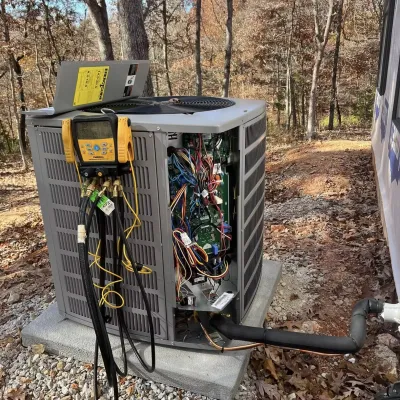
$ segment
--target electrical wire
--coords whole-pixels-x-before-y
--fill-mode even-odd
[[[207,331],[201,322],[199,322],[201,328],[205,336],[211,345],[217,350],[218,350],[222,352],[229,351],[233,351],[246,350],[255,348],[259,346],[263,346],[263,344],[261,343],[254,343],[246,345],[230,347],[223,347],[219,345],[212,339]]]
[[[78,165],[76,160],[74,160],[74,163],[76,171],[78,178],[79,182],[81,188],[82,186],[82,180],[79,169]]]
[[[110,288],[118,283],[123,283],[123,277],[103,267],[100,262],[100,256],[98,255],[101,245],[101,240],[99,240],[96,249],[96,253],[87,253],[95,259],[92,262],[89,266],[90,269],[94,265],[101,270],[118,279],[108,283],[107,285],[102,286],[95,283],[94,284],[95,287],[101,290],[101,297],[99,303],[100,306],[105,304],[109,307],[114,309],[123,307],[125,303],[123,296],[119,292]],[[111,295],[116,295],[120,300],[120,305],[115,305],[109,302],[107,297]]]

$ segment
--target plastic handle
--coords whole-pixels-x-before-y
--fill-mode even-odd
[[[62,121],[62,138],[66,160],[67,163],[71,163],[75,162],[74,149],[73,139],[72,138],[71,119],[66,119]]]
[[[118,152],[118,162],[123,164],[129,161],[129,160],[133,161],[134,157],[132,135],[129,118],[125,117],[118,117],[118,132],[117,136]]]

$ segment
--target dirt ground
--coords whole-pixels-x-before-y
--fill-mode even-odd
[[[0,326],[7,320],[9,313],[9,308],[12,301],[7,302],[11,294],[21,299],[28,299],[38,294],[45,294],[52,286],[46,242],[40,210],[39,199],[36,187],[36,180],[32,171],[21,173],[15,166],[16,162],[1,163],[0,174],[0,300]]]
[[[335,335],[347,335],[352,306],[361,298],[372,297],[390,300],[394,294],[389,255],[383,234],[377,200],[370,144],[367,140],[337,140],[281,146],[275,145],[267,151],[267,167],[264,252],[265,258],[283,261],[283,277],[266,319],[267,326]],[[249,399],[372,399],[375,392],[397,378],[397,352],[400,346],[392,327],[385,327],[375,318],[370,318],[367,345],[357,356],[324,357],[291,351],[260,347],[253,352],[249,368],[239,390],[238,398]],[[0,164],[0,330],[0,353],[13,341],[19,341],[19,330],[6,330],[8,320],[14,317],[15,304],[52,293],[51,275],[45,238],[33,171],[21,173],[16,170],[14,162]],[[0,369],[0,387],[7,374]],[[52,301],[52,295],[44,301]]]
[[[370,142],[365,140],[331,140],[326,141],[281,147],[275,146],[268,151],[264,249],[266,258],[281,260],[284,264],[282,280],[267,317],[268,326],[313,333],[325,333],[333,335],[347,335],[352,307],[358,300],[368,297],[390,300],[394,293],[389,255],[383,233],[377,199]],[[398,342],[393,336],[381,333],[390,331],[390,327],[385,327],[375,318],[371,318],[366,346],[357,356],[325,357],[273,349],[259,349],[254,352],[248,374],[256,384],[252,392],[262,398],[281,399],[352,399],[356,398],[371,399],[376,391],[397,378],[397,357],[395,353]]]

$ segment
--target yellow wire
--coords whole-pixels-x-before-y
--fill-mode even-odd
[[[225,271],[221,274],[217,276],[212,276],[205,273],[198,268],[197,265],[195,267],[200,274],[209,278],[216,280],[223,278],[227,273],[229,269],[229,265],[225,260],[224,264],[225,268]]]
[[[128,239],[134,229],[141,226],[141,221],[139,217],[139,204],[138,199],[137,184],[135,172],[130,154],[128,154],[131,171],[133,187],[133,192],[135,207],[135,209],[133,208],[124,192],[122,190],[122,195],[126,204],[133,215],[134,219],[132,225],[123,231],[126,233],[126,239]],[[125,260],[121,262],[129,272],[133,272],[132,265],[127,255],[125,245],[123,245],[123,255]],[[147,266],[142,266],[142,270],[138,272],[141,274],[150,274],[153,272],[152,269]],[[118,249],[119,247],[119,238],[118,240]]]
[[[94,254],[90,252],[88,254],[95,258],[90,265],[90,269],[94,264],[100,269],[112,276],[116,277],[118,279],[108,283],[107,285],[103,287],[94,283],[95,287],[102,290],[101,297],[99,301],[99,305],[105,304],[109,307],[115,309],[124,307],[125,301],[123,297],[120,293],[110,288],[117,283],[123,283],[123,278],[117,274],[110,271],[100,265],[99,261],[100,257],[98,254],[100,247],[101,240],[97,243],[96,253]],[[115,305],[109,302],[107,298],[110,294],[114,294],[121,299],[121,305]]]
[[[81,188],[82,186],[82,180],[80,174],[78,165],[75,159],[74,163],[77,174],[79,181]]]

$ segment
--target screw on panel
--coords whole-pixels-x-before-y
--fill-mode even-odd
[[[149,134],[150,139],[153,135],[152,133],[149,133]]]
[[[157,131],[160,131],[162,129],[159,127],[157,127]]]

